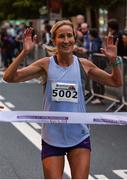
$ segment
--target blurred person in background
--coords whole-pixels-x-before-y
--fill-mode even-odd
[[[46,19],[43,24],[44,24],[44,27],[41,34],[41,40],[40,45],[42,46],[43,50],[43,52],[44,56],[48,56],[49,55],[46,48],[48,44],[48,46],[53,46],[51,38],[51,31],[50,33],[52,26],[51,27],[50,23],[48,19]]]
[[[127,76],[127,30],[124,30],[122,37],[123,43],[123,51],[124,65],[124,75]]]
[[[77,56],[81,57],[85,57],[87,58],[89,57],[90,43],[90,37],[88,25],[87,23],[83,23],[81,24],[81,28],[80,32],[78,29],[77,32],[77,45],[74,50],[74,52],[75,52]]]
[[[84,48],[84,40],[83,33],[81,31],[77,30],[76,33],[76,43],[74,47],[74,54],[78,56],[79,57],[84,57],[86,53],[86,52]]]
[[[89,54],[90,58],[95,65],[101,69],[105,70],[104,69],[106,68],[106,64],[105,60],[100,59],[99,56],[96,56],[97,53],[101,53],[102,43],[102,41],[100,37],[99,36],[98,30],[96,28],[92,28],[89,30],[90,38],[90,45]],[[92,84],[94,92],[95,93],[99,94],[104,95],[105,90],[104,85],[101,84],[95,81],[93,81]],[[102,98],[98,98],[96,97],[90,102],[93,104],[101,104],[102,102]]]
[[[81,31],[83,35],[83,44],[84,50],[86,54],[86,58],[87,57],[89,56],[90,44],[90,40],[89,27],[87,23],[82,23],[81,26]]]
[[[51,29],[51,25],[50,24],[46,24],[44,27],[44,31],[42,33],[42,44],[51,45],[51,35],[50,31]]]
[[[9,35],[13,36],[11,37],[15,39],[16,35],[16,31],[14,25],[13,24],[9,24],[9,28],[8,26],[7,31],[8,35]]]
[[[76,29],[77,31],[81,31],[81,24],[85,22],[85,19],[83,15],[79,14],[76,16]]]
[[[20,23],[22,24],[19,24],[16,37],[15,36],[16,44],[16,54],[18,54],[21,50],[23,47],[23,36],[24,32],[27,27],[28,26],[24,23]]]
[[[12,62],[12,58],[14,57],[14,51],[15,45],[13,37],[9,34],[7,32],[7,28],[2,28],[1,31],[0,39],[1,37],[0,41],[1,53],[1,57],[4,67],[5,70]]]
[[[15,25],[10,23],[7,29],[7,34],[11,37],[12,41],[12,48],[13,46],[12,51],[12,56],[14,59],[15,55],[16,43],[15,39],[17,34],[16,32],[16,28]]]
[[[123,43],[123,52],[122,56],[127,56],[127,31],[126,29],[123,33],[122,37]]]
[[[124,47],[122,38],[123,30],[122,32],[119,28],[119,24],[117,20],[118,19],[109,19],[108,22],[108,33],[113,36],[114,41],[115,43],[117,38],[118,39],[118,43],[117,47],[118,51],[118,55],[122,57],[123,55],[123,45]]]
[[[91,55],[95,53],[101,53],[102,43],[102,41],[100,37],[99,36],[98,30],[96,28],[92,28],[89,30],[90,42],[89,54],[91,54]]]

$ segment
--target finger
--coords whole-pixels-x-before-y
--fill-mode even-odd
[[[103,55],[104,56],[108,57],[108,55],[106,49],[102,48],[100,48],[100,50]]]
[[[102,52],[105,56],[106,52],[104,48],[100,48],[101,54]]]
[[[108,36],[112,36],[112,34],[109,30],[108,35]]]
[[[27,29],[26,29],[23,34],[23,38],[27,36],[26,35]]]
[[[31,28],[31,27],[27,29],[27,34],[28,36],[32,36],[33,28]]]
[[[29,28],[28,30],[28,28],[24,31],[23,38],[24,40],[28,35]]]
[[[33,36],[33,42],[36,43],[38,42],[38,38],[36,34]]]
[[[107,45],[112,45],[113,43],[113,36],[112,35],[108,35],[107,40]]]
[[[24,37],[28,36],[32,36],[33,28],[27,28],[24,32]]]
[[[106,50],[107,46],[107,37],[106,35],[103,39],[103,46]]]
[[[119,39],[117,37],[115,44],[115,46],[118,46]]]

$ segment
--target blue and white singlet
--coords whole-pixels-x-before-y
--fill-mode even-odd
[[[78,58],[75,56],[73,56],[73,62],[70,66],[66,67],[62,67],[58,65],[55,61],[53,55],[50,59],[48,70],[48,74],[46,86],[44,94],[43,103],[43,111],[49,111],[70,112],[86,112],[85,101],[83,94],[82,87],[81,79],[81,75]],[[42,127],[42,139],[47,143],[54,146],[61,147],[69,147],[74,146],[78,144],[88,137],[90,135],[88,126],[84,124],[66,124],[58,123],[60,124],[55,123],[57,124],[43,124]]]

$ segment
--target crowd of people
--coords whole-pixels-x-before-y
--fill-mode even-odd
[[[98,60],[94,55],[96,53],[101,53],[100,49],[104,46],[104,40],[105,38],[100,36],[97,28],[91,28],[87,22],[85,20],[84,16],[80,14],[76,16],[75,21],[75,25],[76,43],[74,47],[73,53],[80,58],[81,57],[87,58],[89,59],[95,64],[102,69],[105,69],[107,65],[107,62]],[[23,45],[23,34],[25,30],[28,26],[25,25],[27,24],[21,23],[23,24],[15,25],[9,24],[9,25],[3,28],[1,28],[0,37],[1,62],[4,68],[2,69],[6,70],[13,60],[21,50]],[[119,39],[117,47],[118,49],[118,55],[122,57],[127,55],[127,31],[125,30],[120,30],[118,21],[115,19],[109,19],[107,27],[107,34],[113,35],[114,41],[115,43],[116,39]],[[41,33],[40,39],[39,40],[39,44],[43,47],[42,51],[44,56],[49,56],[50,54],[45,47],[53,45],[51,37],[51,31],[52,25],[51,25],[49,20],[45,20],[44,23],[44,28]],[[94,92],[99,94],[104,95],[105,91],[105,89],[103,85],[94,81],[93,80],[92,85]],[[90,102],[93,104],[99,104],[103,103],[103,99],[101,98],[94,97],[92,101]],[[89,92],[88,97],[91,95]],[[27,65],[26,61],[24,64]]]
[[[5,69],[12,63],[13,57],[14,59],[21,50],[23,45],[23,35],[25,28],[26,30],[26,24],[24,23],[22,23],[18,25],[6,24],[6,25],[1,27],[0,36],[0,45],[1,55],[1,59],[4,69]]]
[[[75,19],[76,19],[75,23],[76,37],[76,44],[74,49],[74,53],[79,57],[84,57],[91,58],[93,53],[100,53],[100,48],[104,46],[103,45],[104,37],[100,37],[99,33],[97,28],[91,28],[85,20],[84,16],[82,15],[77,15]],[[23,43],[23,35],[24,31],[28,26],[24,23],[22,23],[18,25],[8,24],[8,25],[1,28],[0,33],[0,42],[1,56],[1,60],[5,69],[9,66],[12,61],[12,59],[16,57],[17,54],[21,51]],[[119,24],[117,20],[115,19],[111,19],[108,21],[108,25],[107,34],[110,33],[110,35],[113,35],[114,39],[115,42],[117,38],[119,39],[118,46],[118,55],[122,57],[127,55],[127,31],[121,30],[119,28]],[[51,33],[50,31],[52,27],[52,26],[49,21],[50,20],[45,20],[44,23],[44,30],[42,30],[41,34],[41,38],[39,39],[40,43],[40,44],[51,45],[52,45],[51,37]]]
[[[102,47],[103,46],[104,36],[102,37],[100,37],[97,29],[89,27],[89,25],[84,21],[84,17],[81,15],[77,15],[76,19],[77,29],[77,39],[78,37],[81,41],[80,46],[86,49],[84,50],[83,48],[82,52],[87,52],[89,54],[97,52],[97,53],[100,52],[100,47]],[[118,49],[118,55],[122,57],[125,56],[127,56],[127,50],[126,52],[127,45],[126,40],[127,42],[127,30],[122,29],[121,31],[119,23],[117,20],[118,19],[110,19],[108,20],[107,29],[107,35],[109,34],[113,36],[114,40],[115,43],[116,39],[119,39],[117,47]],[[80,52],[80,49],[79,50]]]
[[[109,19],[108,22],[107,27],[107,31],[104,36],[100,36],[97,29],[89,27],[88,23],[84,21],[84,16],[80,15],[77,15],[76,19],[77,29],[76,28],[77,34],[77,45],[75,49],[75,54],[79,57],[85,57],[91,59],[92,62],[102,69],[106,69],[107,65],[105,58],[101,57],[101,53],[100,51],[101,47],[104,47],[105,39],[105,35],[106,37],[109,33],[110,36],[113,36],[113,40],[114,42],[118,39],[117,49],[118,51],[118,56],[122,57],[127,56],[127,30],[123,29],[121,31],[119,23],[117,20],[118,19]],[[103,95],[105,94],[105,87],[101,84],[97,82],[93,81],[92,82],[92,87],[95,93]],[[94,97],[92,101],[90,102],[93,104],[99,104],[103,103],[103,99],[100,97]],[[98,54],[99,52],[99,56]]]

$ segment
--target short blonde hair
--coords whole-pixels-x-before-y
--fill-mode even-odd
[[[57,21],[52,27],[50,33],[51,31],[51,36],[52,40],[54,40],[56,36],[56,33],[57,29],[61,27],[62,26],[67,25],[71,27],[72,27],[74,37],[76,40],[76,35],[73,24],[72,23],[70,20],[59,20],[61,21]],[[42,46],[46,49],[47,49],[49,55],[53,55],[57,53],[57,48],[56,47],[52,47],[47,45]]]
[[[74,27],[71,21],[69,20],[61,20],[57,22],[52,26],[50,33],[51,31],[51,36],[54,41],[55,38],[57,29],[64,25],[68,25],[68,26],[72,27],[73,33],[75,38],[75,32]]]

